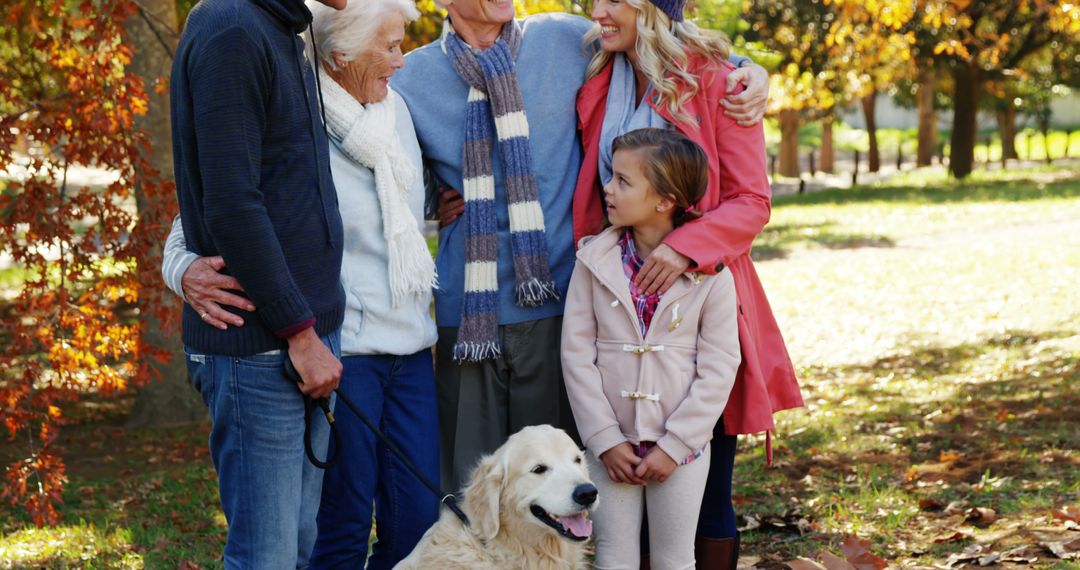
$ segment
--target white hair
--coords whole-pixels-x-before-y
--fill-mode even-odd
[[[332,54],[341,53],[343,61],[351,61],[370,46],[386,14],[399,13],[407,24],[419,18],[420,14],[412,0],[349,0],[345,8],[339,11],[314,0],[306,0],[306,4],[313,16],[311,28],[317,44],[319,58],[331,69],[338,69]],[[304,35],[308,60],[314,61],[310,37]]]

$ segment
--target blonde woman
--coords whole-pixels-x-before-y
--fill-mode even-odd
[[[770,217],[770,188],[766,172],[763,128],[760,123],[745,127],[725,114],[726,97],[738,90],[728,58],[729,44],[724,37],[699,28],[684,19],[685,0],[595,0],[591,14],[595,24],[584,41],[600,48],[592,58],[577,103],[584,154],[573,203],[575,241],[604,229],[606,204],[601,190],[612,178],[612,141],[622,133],[641,128],[674,128],[699,145],[708,157],[708,188],[696,206],[704,215],[675,229],[651,252],[635,278],[634,287],[646,294],[663,293],[687,270],[711,275],[726,267],[734,278],[738,301],[738,331],[742,360],[729,401],[715,429],[710,470],[698,525],[697,568],[735,568],[738,557],[738,534],[730,497],[736,434],[773,430],[773,412],[803,405],[789,355],[749,255],[754,238],[760,233]],[[635,405],[646,406],[653,402],[642,400]]]

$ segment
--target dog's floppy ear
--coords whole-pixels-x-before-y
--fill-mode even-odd
[[[505,467],[495,454],[484,458],[478,466],[473,471],[470,484],[465,490],[465,496],[464,503],[469,516],[472,530],[483,540],[489,540],[495,537],[500,527],[500,500],[505,481],[506,471]]]

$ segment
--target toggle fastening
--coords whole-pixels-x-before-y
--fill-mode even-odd
[[[653,394],[636,391],[629,391],[623,390],[621,392],[621,396],[633,400],[638,400],[659,401],[660,399],[659,394]]]
[[[629,344],[624,344],[623,348],[624,352],[630,352],[639,355],[649,352],[658,351],[664,351],[664,345],[652,345],[646,344],[641,346]]]

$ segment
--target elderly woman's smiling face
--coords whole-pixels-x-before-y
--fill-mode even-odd
[[[330,71],[331,76],[355,98],[361,103],[374,103],[385,99],[388,94],[389,79],[404,63],[401,47],[405,29],[405,20],[402,14],[394,10],[390,10],[381,15],[378,29],[371,41],[352,61],[344,61],[338,53],[334,54],[335,63],[339,66],[337,71]]]

